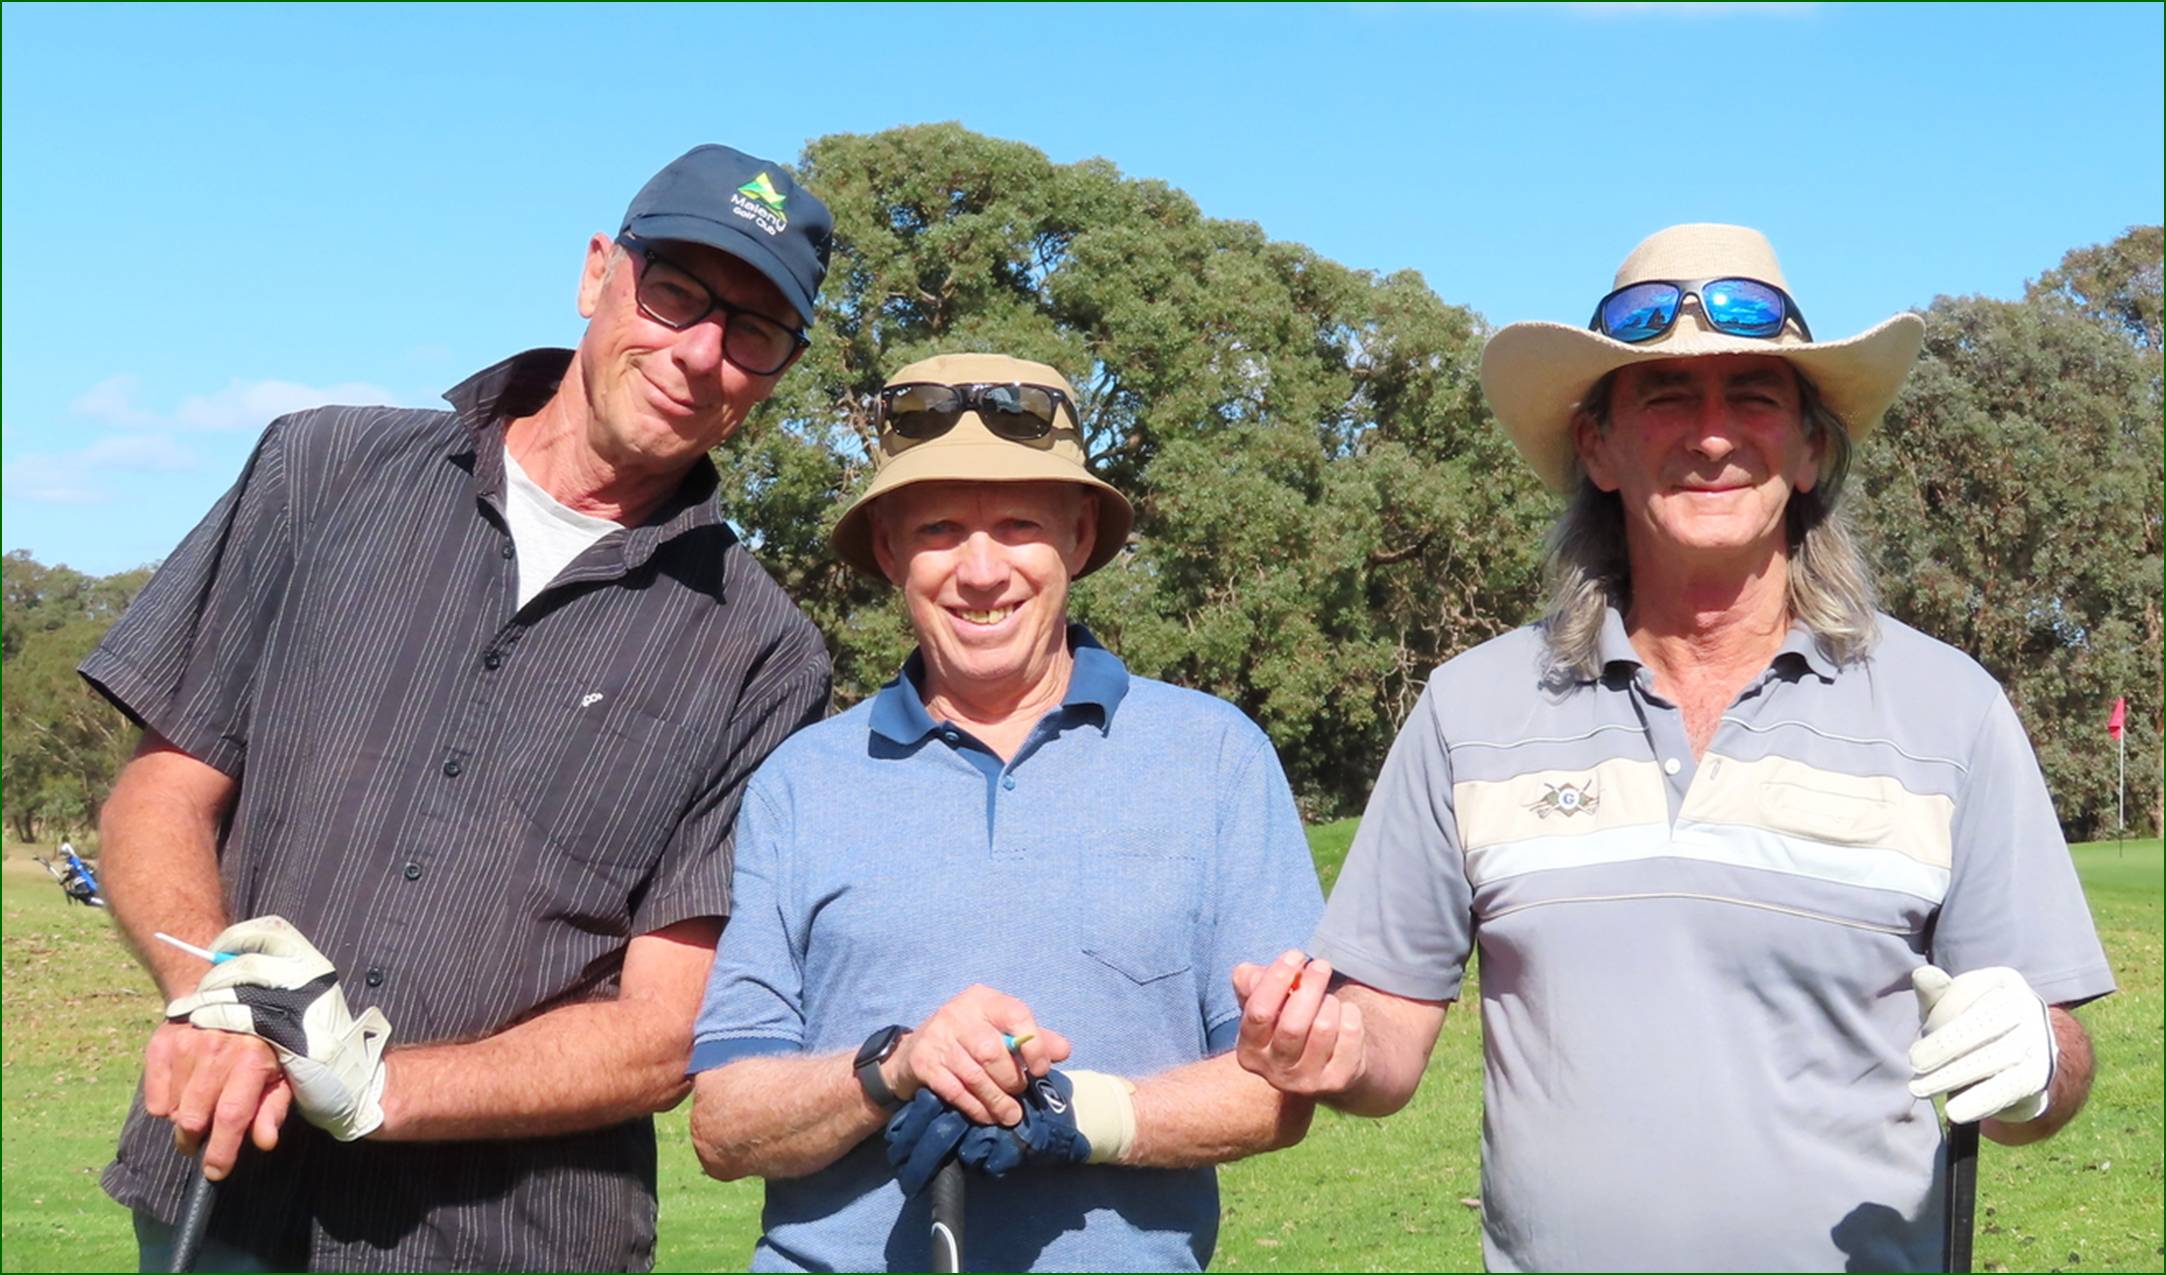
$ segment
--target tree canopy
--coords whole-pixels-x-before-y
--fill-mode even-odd
[[[1215,693],[1239,705],[1271,733],[1308,817],[1358,812],[1394,734],[1434,664],[1533,617],[1542,536],[1558,509],[1489,418],[1475,375],[1486,324],[1408,271],[1381,276],[1347,268],[1242,222],[1213,219],[1164,182],[1125,178],[1106,160],[1057,165],[1033,148],[942,124],[817,139],[801,157],[800,176],[836,213],[835,251],[809,354],[717,458],[728,514],[830,641],[842,703],[864,698],[890,677],[913,644],[905,614],[888,586],[855,576],[827,551],[826,532],[869,477],[876,391],[892,369],[936,353],[986,349],[1050,363],[1071,379],[1096,470],[1130,496],[1139,514],[1126,550],[1075,589],[1073,608],[1136,672]],[[2063,822],[2077,838],[2111,833],[2115,760],[2103,723],[2116,695],[2130,697],[2130,823],[2159,827],[2161,754],[2161,230],[2150,225],[2068,254],[2015,301],[1943,296],[1926,308],[1926,352],[1880,432],[1860,447],[1850,496],[1892,614],[1972,654],[2005,685],[2032,736]],[[127,752],[121,722],[70,671],[146,574],[99,580],[7,555],[7,808],[9,821],[82,822]]]
[[[6,553],[0,583],[0,701],[0,795],[11,831],[24,842],[44,835],[71,836],[88,826],[135,741],[127,721],[81,681],[74,670],[148,579],[148,567],[103,578],[39,564],[23,551]]]

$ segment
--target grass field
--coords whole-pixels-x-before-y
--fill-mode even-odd
[[[104,913],[68,906],[45,873],[11,845],[4,872],[4,1030],[0,1114],[0,1270],[132,1270],[135,1255],[127,1217],[96,1186],[138,1074],[138,1050],[159,1009],[149,983],[112,935]],[[2049,1143],[2016,1151],[1987,1145],[1980,1168],[1979,1269],[2160,1270],[2161,1212],[2162,873],[2161,843],[2155,839],[2077,847],[2076,860],[2122,991],[2082,1013],[2098,1049],[2101,1080],[2080,1122]],[[1385,1121],[1362,1121],[1322,1112],[1307,1142],[1288,1152],[1224,1168],[1224,1219],[1215,1267],[1224,1270],[1379,1270],[1478,1269],[1479,1039],[1473,1015],[1452,1013],[1427,1080],[1409,1109]],[[690,1153],[682,1110],[661,1118],[661,1268],[672,1270],[743,1269],[755,1234],[759,1195],[756,1183],[718,1184],[701,1177]],[[1351,821],[1312,828],[1310,838],[1327,885],[1334,879],[1352,836]]]

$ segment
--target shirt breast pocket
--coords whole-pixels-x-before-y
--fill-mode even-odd
[[[1771,781],[1762,786],[1763,808],[1768,824],[1777,831],[1817,841],[1841,845],[1874,846],[1888,843],[1896,831],[1893,813],[1885,801],[1857,794],[1833,791],[1785,781]]]
[[[1078,898],[1086,910],[1083,953],[1140,986],[1160,983],[1189,970],[1193,965],[1199,909],[1201,863],[1192,857],[1114,851],[1082,859]]]
[[[628,700],[616,701],[605,693],[558,687],[548,693],[567,702],[561,730],[537,733],[518,753],[517,772],[511,779],[512,803],[552,847],[580,860],[599,865],[647,865],[658,856],[665,836],[688,801],[695,760],[690,732]]]

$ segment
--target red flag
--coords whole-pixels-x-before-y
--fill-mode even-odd
[[[2125,727],[2126,709],[2126,702],[2125,697],[2118,697],[2110,717],[2108,725],[2109,735],[2117,740],[2122,738]]]

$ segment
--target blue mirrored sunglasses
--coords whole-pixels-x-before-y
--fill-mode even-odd
[[[1785,320],[1793,320],[1803,338],[1812,340],[1810,329],[1793,299],[1781,287],[1758,280],[1736,276],[1695,280],[1642,281],[1614,290],[1599,301],[1589,326],[1594,331],[1626,343],[1645,343],[1671,331],[1687,296],[1697,296],[1706,319],[1715,330],[1743,338],[1772,339],[1781,333]]]

